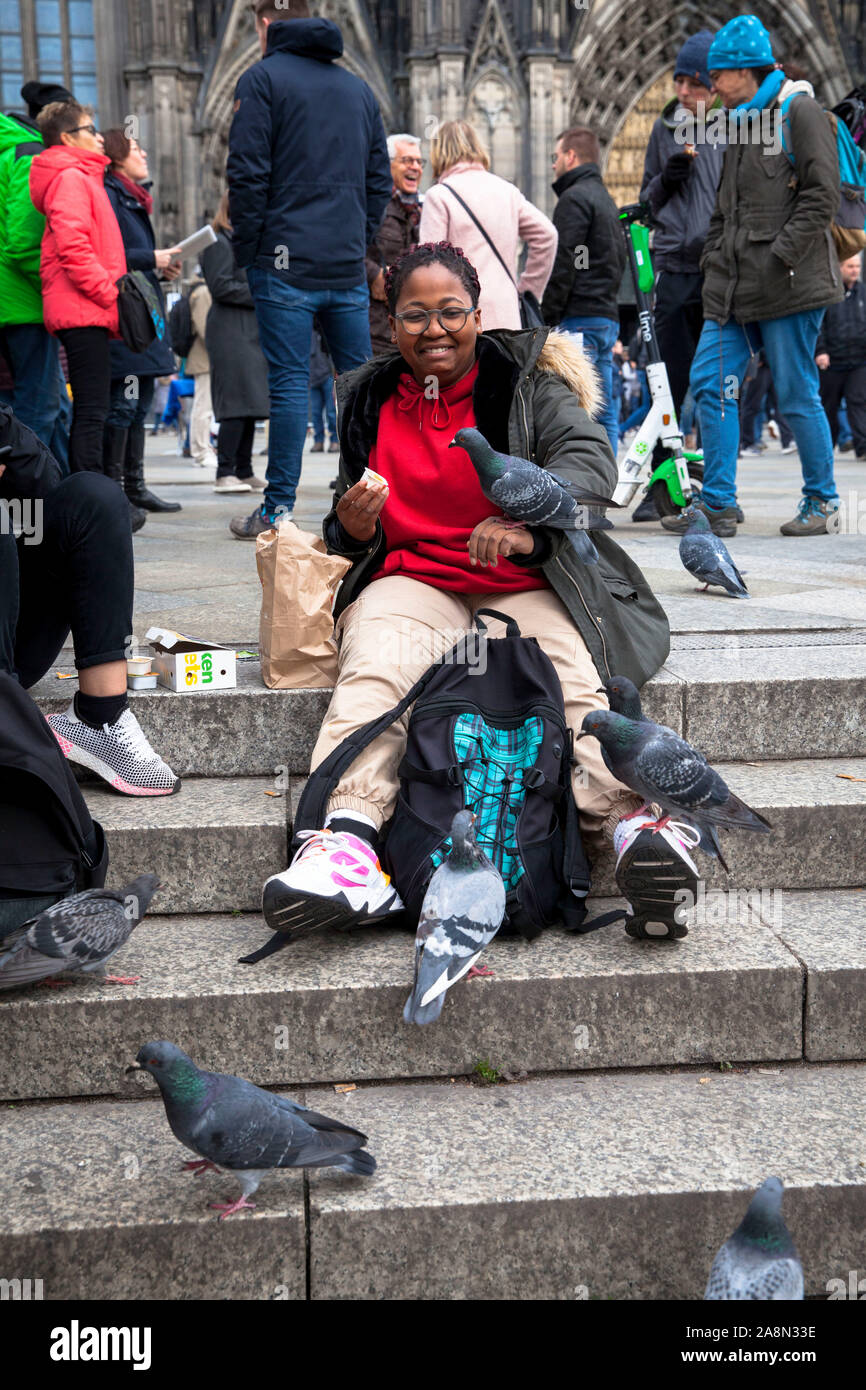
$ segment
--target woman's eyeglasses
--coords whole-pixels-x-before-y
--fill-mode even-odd
[[[83,131],[85,131],[94,136],[98,134],[97,128],[92,122],[72,129],[67,133],[77,133]]]
[[[431,311],[412,310],[402,314],[395,314],[395,319],[402,324],[405,331],[411,335],[420,335],[428,329],[431,319],[434,315],[443,329],[458,332],[464,327],[468,318],[474,311],[473,307],[464,307],[451,306]]]

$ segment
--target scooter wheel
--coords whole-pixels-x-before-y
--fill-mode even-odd
[[[649,491],[654,500],[660,516],[670,516],[677,515],[681,510],[673,501],[666,485],[663,481],[658,481],[652,485]],[[696,463],[690,463],[688,469],[690,479],[699,493],[703,480],[703,465]]]

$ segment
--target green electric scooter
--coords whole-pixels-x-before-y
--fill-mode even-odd
[[[667,370],[658,347],[653,314],[653,291],[655,280],[649,247],[648,204],[636,203],[619,209],[635,291],[640,331],[648,352],[647,376],[652,402],[649,412],[619,465],[619,480],[612,499],[622,506],[629,506],[641,484],[653,498],[660,515],[674,515],[689,504],[703,480],[703,453],[685,450],[671,393]],[[659,440],[669,455],[657,468],[652,467],[653,451]]]

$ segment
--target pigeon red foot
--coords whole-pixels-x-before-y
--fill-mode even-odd
[[[233,1214],[246,1209],[252,1210],[256,1207],[255,1203],[250,1202],[249,1203],[243,1195],[232,1203],[209,1203],[211,1209],[219,1210],[221,1214],[217,1220],[223,1221]]]

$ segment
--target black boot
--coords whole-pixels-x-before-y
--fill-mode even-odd
[[[145,425],[136,424],[129,428],[124,471],[124,485],[127,496],[131,503],[147,512],[175,512],[182,509],[180,503],[164,501],[148,490],[145,484],[144,473]]]
[[[106,423],[103,439],[103,473],[122,487],[124,464],[127,450],[128,430]],[[127,497],[132,533],[138,532],[145,523],[147,518],[146,512],[135,506]]]

